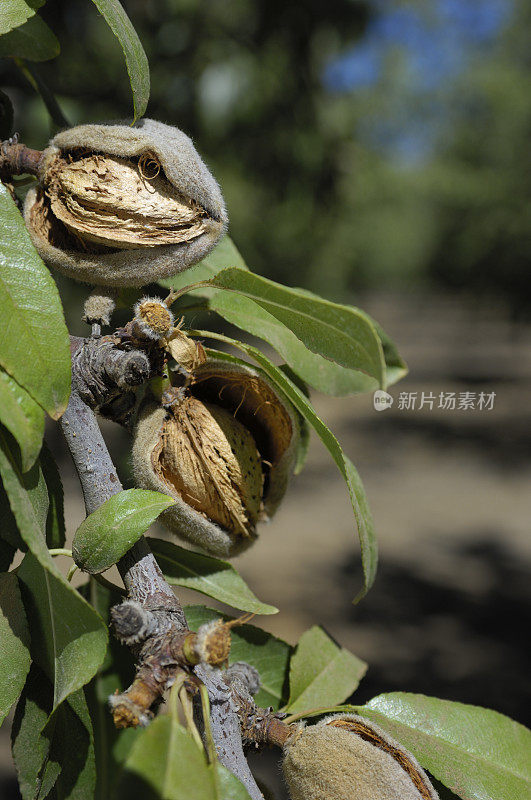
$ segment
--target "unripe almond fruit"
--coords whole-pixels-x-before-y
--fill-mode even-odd
[[[145,118],[133,126],[108,124],[78,126],[57,134],[44,152],[40,165],[39,186],[28,193],[24,211],[25,220],[35,246],[46,263],[75,279],[94,284],[110,286],[139,286],[177,273],[196,263],[209,253],[226,229],[227,217],[220,189],[187,136],[179,129]]]
[[[329,717],[314,725],[298,728],[286,741],[284,748],[283,770],[289,789],[291,800],[438,800],[438,796],[427,776],[411,753],[376,725],[358,716],[352,715],[338,715]]]
[[[227,557],[246,549],[257,537],[257,522],[273,514],[285,493],[289,476],[294,466],[298,436],[298,423],[293,409],[258,370],[244,364],[210,360],[194,369],[192,388],[168,408],[151,398],[144,402],[136,427],[132,455],[136,485],[167,493],[177,502],[161,516],[163,523],[178,535],[214,555]]]

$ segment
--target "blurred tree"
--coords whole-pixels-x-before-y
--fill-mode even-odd
[[[123,0],[147,50],[152,72],[152,91],[148,115],[178,125],[191,134],[223,186],[229,207],[233,232],[252,268],[280,281],[308,286],[338,300],[363,287],[410,289],[425,282],[475,292],[489,291],[509,297],[517,311],[530,305],[525,259],[529,241],[529,190],[524,171],[531,120],[531,93],[526,44],[531,26],[531,13],[524,0],[440,0],[381,3],[376,0],[304,0],[294,5],[274,0]],[[41,13],[62,42],[60,59],[37,66],[40,74],[57,94],[71,123],[124,117],[131,112],[120,47],[88,0],[57,0],[44,6]],[[8,65],[2,85],[15,102],[15,124],[29,144],[42,145],[49,132],[44,110],[22,75]]]

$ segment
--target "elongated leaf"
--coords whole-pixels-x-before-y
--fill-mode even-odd
[[[243,785],[229,770],[224,767],[221,763],[217,762],[215,765],[217,772],[217,800],[250,800],[250,796]]]
[[[208,301],[209,308],[216,312],[230,323],[262,339],[272,346],[301,378],[316,390],[335,396],[340,396],[376,390],[379,385],[378,380],[359,370],[348,369],[311,350],[282,322],[253,300],[226,292],[221,291],[215,293]]]
[[[119,42],[123,52],[133,95],[134,115],[134,121],[143,116],[149,100],[150,88],[150,77],[148,60],[139,38],[131,22],[124,9],[118,0],[93,0],[98,10],[104,18]]]
[[[342,702],[354,692],[367,669],[367,664],[345,649],[338,646],[320,626],[313,626],[301,636],[295,652],[291,659],[290,670],[290,698],[287,709],[290,713],[296,713],[304,710],[318,707],[336,705]]]
[[[346,482],[357,526],[361,552],[364,585],[353,602],[358,602],[367,592],[372,585],[376,574],[378,557],[377,546],[372,517],[362,483],[355,467],[343,451],[335,437],[317,415],[307,398],[296,384],[292,382],[284,372],[272,364],[261,351],[256,348],[221,335],[205,331],[196,331],[195,334],[224,341],[248,354],[291,402],[317,433],[327,448]],[[221,354],[215,351],[216,358],[224,358]]]
[[[38,8],[44,4],[45,0],[4,0],[0,7],[0,35],[3,35],[25,23],[27,19],[33,16]]]
[[[23,471],[25,472],[33,465],[40,451],[44,432],[44,411],[20,385],[9,375],[5,371],[0,369],[0,420],[10,431],[18,442],[21,453]]]
[[[27,553],[18,571],[18,576],[24,590],[23,596],[30,627],[33,657],[54,685],[53,709],[57,708],[64,699],[90,681],[104,658],[107,642],[107,634],[103,622],[91,607],[66,581],[42,566],[35,557]]]
[[[46,485],[48,496],[48,507],[46,519],[46,541],[48,548],[64,548],[65,541],[64,496],[62,483],[57,464],[45,441],[39,457],[39,462]]]
[[[245,270],[228,268],[212,278],[209,285],[237,293],[254,302],[294,333],[297,338],[311,351],[327,358],[347,368],[362,372],[374,379],[385,388],[385,364],[381,342],[371,320],[357,308],[338,305],[296,289],[286,287]],[[215,302],[218,306],[222,299],[216,294]]]
[[[53,280],[32,244],[22,218],[6,188],[0,184],[0,217],[2,221],[2,236],[0,244],[0,364],[53,418],[58,418],[66,407],[70,390],[70,361],[69,340],[57,289]],[[0,49],[4,38],[0,37]]]
[[[141,797],[146,800],[216,800],[213,772],[208,767],[204,753],[198,746],[192,737],[170,714],[158,716],[142,733],[135,743],[128,758],[121,788],[120,798]]]
[[[463,800],[520,800],[531,795],[531,731],[500,713],[479,707],[416,694],[398,692],[376,696],[369,703],[357,709],[358,713],[380,725],[408,748],[422,765]]]
[[[45,727],[53,702],[53,692],[50,682],[37,667],[33,665],[15,714],[12,732],[12,747],[23,800],[33,800],[46,797],[55,785],[54,797],[59,800],[93,800],[96,776],[92,727],[83,691],[79,690],[60,706],[53,719],[53,724]]]
[[[258,670],[261,680],[261,688],[255,698],[258,705],[264,707],[271,706],[277,710],[287,699],[288,666],[292,649],[290,645],[268,633],[252,625],[244,625],[233,628],[231,632],[232,644],[229,662],[245,661],[253,666]],[[219,613],[212,609],[202,606],[188,606],[184,610],[188,624],[191,630],[196,631],[200,625],[222,617]],[[232,619],[234,618],[223,615],[223,619]]]
[[[192,589],[227,604],[237,609],[263,615],[277,613],[279,609],[258,600],[232,565],[228,562],[209,556],[190,551],[172,543],[154,538],[149,538],[150,546],[168,583]]]
[[[207,280],[213,277],[223,270],[229,267],[236,267],[244,270],[248,269],[244,260],[230,237],[226,235],[208,256],[199,263],[183,272],[169,278],[159,280],[158,283],[165,288],[172,288],[176,290],[180,290],[189,285],[197,282]],[[203,294],[205,290],[199,290]]]
[[[60,764],[49,761],[51,737],[43,732],[53,704],[53,689],[51,683],[37,665],[33,662],[23,692],[16,708],[11,733],[13,759],[16,767],[19,787],[23,800],[34,800],[38,797],[45,797],[54,785],[60,770]]]
[[[115,797],[115,789],[120,779],[121,771],[133,745],[142,731],[138,728],[117,729],[108,708],[108,698],[118,690],[122,690],[131,684],[134,678],[134,666],[129,649],[118,643],[115,637],[111,635],[104,661],[94,678],[85,688],[85,692],[94,730],[97,781],[94,800],[107,800]],[[121,603],[122,596],[102,586],[93,579],[79,590],[107,623],[111,606]]]
[[[130,489],[121,492],[111,497],[81,523],[74,537],[72,551],[75,562],[81,569],[92,574],[104,571],[117,562],[139,539],[164,509],[174,504],[174,500],[158,492],[138,489]]]
[[[62,111],[55,96],[48,86],[42,79],[39,73],[35,67],[27,64],[21,59],[16,59],[16,64],[33,88],[40,96],[50,116],[51,120],[56,128],[64,128],[69,127],[69,123]]]
[[[22,690],[30,667],[31,660],[29,650],[30,645],[29,632],[17,578],[13,573],[0,573],[0,725]]]
[[[59,42],[51,30],[38,15],[34,15],[19,27],[0,37],[0,57],[11,57],[22,58],[32,61],[45,61],[56,57],[60,51]]]

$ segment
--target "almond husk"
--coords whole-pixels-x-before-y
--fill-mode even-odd
[[[139,286],[177,274],[205,257],[225,232],[228,220],[221,191],[189,138],[179,129],[145,118],[133,126],[122,124],[81,125],[56,134],[44,152],[40,164],[39,185],[28,192],[24,206],[24,218],[34,244],[45,263],[76,279],[96,285],[115,286]]]
[[[261,371],[250,366],[212,359],[195,369],[191,395],[177,402],[168,410],[152,397],[146,398],[141,407],[135,430],[132,459],[136,485],[166,493],[175,500],[175,504],[164,512],[161,518],[164,524],[180,537],[216,556],[231,557],[244,550],[256,540],[258,534],[257,523],[273,515],[282,499],[294,467],[299,433],[297,417],[289,402],[278,394]]]
[[[411,753],[375,724],[355,715],[340,715],[326,718],[317,724],[297,729],[292,737],[287,739],[284,748],[283,770],[289,787],[291,800],[396,800],[438,800],[438,796],[427,776]]]

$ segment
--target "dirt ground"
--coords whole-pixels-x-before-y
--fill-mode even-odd
[[[374,296],[360,301],[396,341],[411,370],[408,378],[389,390],[395,401],[389,410],[375,412],[371,396],[337,399],[314,397],[317,412],[332,429],[360,471],[373,509],[380,549],[380,564],[375,587],[357,607],[350,602],[360,586],[359,551],[346,489],[331,459],[316,439],[312,442],[307,467],[296,479],[277,517],[263,528],[258,543],[235,564],[258,597],[279,607],[280,614],[257,621],[265,628],[293,643],[311,624],[320,623],[339,642],[371,665],[355,697],[358,703],[384,691],[407,690],[488,706],[526,723],[524,700],[530,659],[525,640],[531,616],[529,587],[531,495],[530,403],[531,395],[531,326],[512,324],[501,308],[428,295],[412,297]],[[399,409],[399,392],[433,393],[496,392],[493,410]],[[8,723],[0,730],[0,799],[18,798],[9,753]],[[66,525],[72,533],[82,518],[81,495],[71,467],[65,462]],[[257,771],[281,799],[285,797],[275,757],[271,754],[252,759]],[[127,440],[113,429],[114,452],[127,450]],[[182,596],[188,602],[203,602],[192,592]],[[61,452],[60,438],[52,436],[52,448]]]

